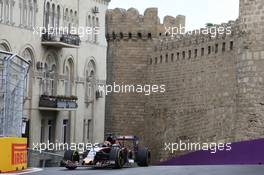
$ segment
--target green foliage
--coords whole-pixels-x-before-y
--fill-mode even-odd
[[[213,27],[215,25],[212,23],[206,23],[206,27]]]

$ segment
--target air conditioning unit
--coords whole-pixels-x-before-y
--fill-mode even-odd
[[[96,14],[97,13],[99,13],[99,7],[95,6],[94,8],[93,6],[92,12]]]

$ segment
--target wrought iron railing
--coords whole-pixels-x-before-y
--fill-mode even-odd
[[[75,96],[55,96],[41,95],[40,98],[39,103],[39,107],[56,108],[64,108],[73,109],[78,107],[77,100],[79,99]]]
[[[59,32],[53,31],[55,32],[47,32],[42,35],[42,40],[43,42],[47,41],[52,42],[60,42],[72,45],[79,46],[81,41],[79,35],[67,33]]]

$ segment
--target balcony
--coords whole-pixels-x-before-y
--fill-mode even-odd
[[[79,48],[80,44],[80,40],[81,42],[79,35],[74,35],[72,34],[55,31],[56,32],[46,32],[46,33],[42,35],[42,45],[47,46],[61,48]]]
[[[40,96],[39,105],[39,110],[59,111],[73,111],[77,109],[78,107],[77,102],[78,98],[75,96],[69,96],[71,97],[65,96],[52,96],[42,95]]]

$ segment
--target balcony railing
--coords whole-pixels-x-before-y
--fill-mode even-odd
[[[59,31],[56,31],[52,32],[46,32],[46,33],[42,35],[42,45],[51,46],[61,48],[78,48],[80,45],[80,40],[81,42],[79,35],[70,34],[68,33],[64,33]]]
[[[75,96],[52,96],[42,95],[40,96],[39,105],[40,109],[45,110],[52,110],[56,109],[59,110],[64,109],[69,110],[73,110],[77,108],[78,108],[78,106],[77,102],[78,98]]]

